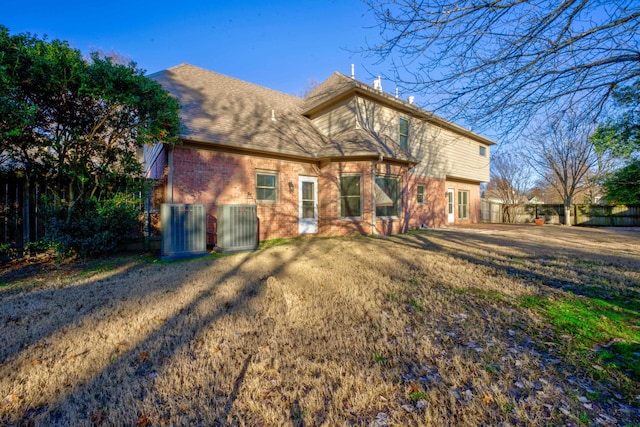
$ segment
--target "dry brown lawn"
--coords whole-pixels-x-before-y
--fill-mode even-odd
[[[640,231],[553,227],[493,226],[428,231],[379,239],[366,237],[293,240],[270,245],[256,252],[178,262],[162,262],[143,257],[126,257],[58,268],[31,267],[23,277],[6,267],[0,276],[0,425],[239,425],[244,426],[453,425],[639,425],[640,380],[635,373],[598,365],[594,352],[611,347],[611,342],[597,343],[592,352],[574,352],[574,337],[564,329],[561,333],[531,301],[559,301],[563,298],[601,298],[622,305],[640,300]],[[615,344],[638,345],[632,339],[616,337]]]

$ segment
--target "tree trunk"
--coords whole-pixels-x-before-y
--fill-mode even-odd
[[[566,205],[565,203],[564,207],[565,221],[565,225],[570,226],[572,225],[571,220],[571,205]]]

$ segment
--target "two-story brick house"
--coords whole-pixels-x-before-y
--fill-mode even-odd
[[[304,234],[328,235],[398,233],[423,226],[438,227],[449,223],[476,222],[479,216],[480,183],[489,181],[489,148],[494,142],[397,98],[336,72],[304,98],[295,97],[189,65],[184,64],[151,75],[180,101],[184,129],[180,145],[170,148],[159,145],[145,149],[146,176],[164,181],[164,201],[171,203],[201,203],[207,207],[209,244],[215,244],[217,208],[224,204],[256,204],[259,221],[260,240]]]

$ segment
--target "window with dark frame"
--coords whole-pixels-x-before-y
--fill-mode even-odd
[[[424,204],[425,196],[425,186],[421,185],[418,185],[417,188],[417,203],[420,204]]]
[[[486,156],[486,147],[482,146],[479,146],[479,152],[480,156]]]
[[[256,172],[256,200],[262,202],[270,202],[274,203],[277,202],[277,186],[278,178],[277,173],[273,172]]]
[[[400,118],[399,121],[399,143],[400,145],[404,150],[408,150],[409,126],[409,122],[408,120],[404,118]]]
[[[458,219],[468,219],[469,215],[469,191],[458,190]]]
[[[340,178],[340,217],[343,218],[360,217],[362,213],[361,182],[361,175],[342,175]]]
[[[376,216],[381,217],[395,217],[399,216],[400,195],[400,189],[399,178],[388,176],[376,176],[375,183],[375,188],[376,192],[375,196],[376,200]]]

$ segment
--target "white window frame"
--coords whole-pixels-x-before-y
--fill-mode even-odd
[[[273,204],[278,203],[279,199],[279,173],[276,171],[256,170],[255,193],[256,191],[255,198],[257,203]],[[258,186],[258,175],[269,176],[273,176],[275,180],[274,186]],[[275,196],[273,200],[269,199],[259,198],[259,189],[273,189]]]

